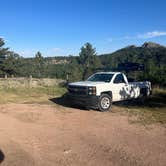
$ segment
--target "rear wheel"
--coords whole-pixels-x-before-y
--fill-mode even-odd
[[[140,91],[140,98],[139,96],[138,101],[142,104],[144,104],[151,94],[152,93],[150,89],[148,88],[142,88]]]
[[[107,94],[102,94],[100,97],[98,105],[99,110],[103,112],[108,111],[111,109],[112,101],[111,96]]]

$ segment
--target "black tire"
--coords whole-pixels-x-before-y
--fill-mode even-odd
[[[146,97],[150,95],[151,93],[150,89],[148,88],[143,88],[140,90],[140,94],[141,96],[139,97]]]
[[[99,99],[98,108],[101,112],[110,111],[111,110],[112,100],[111,96],[107,94],[102,94]],[[105,101],[105,105],[104,103]]]

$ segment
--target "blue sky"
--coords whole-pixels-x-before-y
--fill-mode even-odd
[[[10,48],[24,57],[32,57],[38,50],[42,52],[44,56],[66,56],[70,54],[74,55],[78,55],[80,48],[84,43],[89,42],[95,47],[98,54],[112,52],[118,49],[132,44],[139,45],[143,44],[143,42],[148,41],[156,42],[161,44],[166,45],[166,0],[6,0],[1,1],[0,18],[0,37],[3,37]]]

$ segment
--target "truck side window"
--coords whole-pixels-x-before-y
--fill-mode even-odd
[[[115,77],[114,82],[114,83],[118,84],[119,83],[126,83],[122,74],[119,74]]]

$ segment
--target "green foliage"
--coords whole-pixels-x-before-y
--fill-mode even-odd
[[[130,46],[117,51],[111,54],[109,54],[101,55],[100,58],[103,65],[111,70],[117,70],[118,66],[118,64],[126,62],[130,62],[144,64],[145,68],[145,71],[141,73],[139,72],[133,72],[129,73],[129,76],[134,75],[136,75],[134,77],[138,80],[148,80],[152,82],[154,84],[158,84],[164,86],[166,86],[166,47],[158,45],[154,43],[153,42],[153,47],[150,47],[147,42],[145,46],[145,43],[142,47]]]
[[[19,55],[13,52],[10,52],[4,61],[2,67],[4,73],[10,75],[17,75],[18,73],[19,60],[17,59],[19,59]]]
[[[4,68],[3,64],[6,58],[6,56],[9,52],[8,53],[8,48],[4,48],[3,46],[5,45],[4,41],[1,37],[0,40],[0,74],[1,76],[4,75],[3,66]]]
[[[0,39],[0,58],[4,59],[7,54],[9,53],[9,48],[5,48],[3,47],[5,44],[4,40],[1,38]]]
[[[50,64],[52,65],[48,65],[46,71],[45,72],[47,73],[45,73],[48,77],[62,79],[66,79],[67,71],[67,69],[66,64]]]
[[[95,72],[100,68],[104,67],[105,70],[109,70],[118,71],[118,64],[123,63],[130,62],[135,63],[144,64],[145,68],[144,72],[131,72],[127,75],[134,78],[138,80],[148,80],[152,82],[152,84],[157,84],[162,86],[166,86],[166,47],[153,43],[144,43],[141,47],[131,46],[121,49],[113,53],[97,56],[96,51],[90,43],[86,43],[81,49],[79,56],[73,57],[75,56],[61,57],[50,57],[44,58],[40,52],[37,52],[34,58],[22,58],[17,54],[4,47],[5,44],[3,39],[0,38],[0,76],[4,76],[6,74],[9,76],[13,75],[16,76],[22,76],[26,77],[32,75],[33,77],[42,78],[47,77],[54,78],[67,79],[71,81],[85,80],[88,76]]]
[[[68,67],[67,65],[68,71],[68,78],[69,76],[68,81],[70,82],[74,81],[78,81],[82,79],[83,71],[83,69],[78,62],[78,59],[76,58],[72,58],[70,61]]]
[[[90,43],[86,43],[81,49],[81,51],[79,55],[80,55],[78,59],[81,66],[82,66],[83,70],[83,78],[84,80],[94,72],[97,68],[101,66],[101,64],[98,57],[96,56],[96,52],[95,47],[94,49]]]
[[[36,77],[41,78],[44,72],[44,66],[45,68],[44,63],[44,58],[43,58],[41,53],[39,52],[37,52],[34,59],[34,72],[35,76],[38,76]]]

